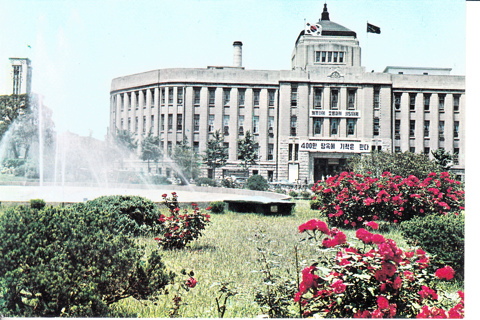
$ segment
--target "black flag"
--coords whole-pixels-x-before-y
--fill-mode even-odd
[[[367,33],[374,33],[379,34],[381,33],[380,28],[367,22]]]

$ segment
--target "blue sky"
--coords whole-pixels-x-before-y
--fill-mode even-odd
[[[248,69],[289,69],[291,54],[296,39],[305,22],[316,22],[320,18],[324,1],[290,0],[235,1],[212,0],[208,1],[188,0],[173,1],[159,0],[116,1],[110,0],[89,1],[17,0],[0,0],[0,75],[10,73],[8,57],[29,57],[33,62],[33,91],[43,95],[45,104],[52,110],[58,132],[67,130],[84,135],[92,134],[95,138],[104,139],[108,124],[110,80],[119,76],[167,67],[188,67],[203,68],[209,65],[232,65],[232,42],[239,40],[243,42],[243,66]],[[330,19],[356,32],[362,48],[362,64],[368,72],[372,70],[380,72],[387,66],[453,67],[452,74],[465,74],[465,0],[402,1],[374,0],[332,0],[327,2]],[[382,34],[365,34],[367,21],[381,28]],[[0,93],[6,93],[6,75],[0,77]]]

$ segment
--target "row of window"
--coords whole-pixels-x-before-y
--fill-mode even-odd
[[[432,93],[423,93],[423,101],[424,111],[430,111],[431,97]],[[415,111],[416,103],[417,93],[408,93],[409,103],[409,111]],[[446,94],[438,94],[438,108],[440,112],[445,111],[445,102]],[[453,111],[458,112],[460,108],[460,94],[453,94]],[[401,109],[401,103],[402,93],[394,93],[394,103],[396,111]]]
[[[259,116],[253,116],[252,123],[252,134],[259,134],[260,131],[259,126],[260,125]],[[223,133],[225,136],[229,135],[229,131],[230,115],[223,115]],[[208,117],[208,132],[212,134],[215,130],[215,115],[211,113]],[[245,115],[239,115],[238,120],[238,135],[244,135],[244,129]],[[193,125],[193,132],[199,132],[200,128],[200,114],[194,114]],[[274,120],[274,116],[269,116],[267,124],[268,126],[268,133],[270,137],[273,137]],[[178,131],[183,131],[183,114],[177,114],[176,129]],[[173,131],[173,114],[167,114],[167,131]],[[160,131],[165,131],[165,114],[161,114],[160,119]],[[147,117],[143,115],[143,133],[146,133],[147,125]],[[139,117],[135,117],[135,133],[138,133],[139,125]],[[151,115],[150,125],[153,130],[155,120],[154,115]],[[127,129],[131,132],[131,119],[129,116]],[[121,130],[125,129],[124,126],[124,120],[122,117],[120,125]]]
[[[341,51],[316,51],[315,54],[315,62],[328,63],[344,63],[345,52]]]
[[[439,125],[438,129],[439,139],[444,141],[445,127],[445,121],[439,121]],[[425,138],[430,137],[430,120],[424,120],[424,131],[423,133]],[[395,139],[400,140],[400,129],[401,121],[397,119],[395,122]],[[459,121],[454,121],[453,126],[453,134],[454,138],[459,138],[459,128],[460,124]],[[414,120],[410,120],[409,135],[411,137],[415,137],[415,133],[416,121]]]
[[[329,132],[330,136],[339,135],[339,124],[342,119],[338,118],[330,118],[330,123]],[[313,118],[313,135],[322,135],[322,132],[324,120],[323,118]],[[346,119],[346,132],[347,136],[354,136],[355,134],[357,119]],[[297,136],[297,116],[292,115],[290,119],[290,136]]]

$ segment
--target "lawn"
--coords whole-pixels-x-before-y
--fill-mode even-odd
[[[315,249],[309,241],[300,241],[305,235],[298,233],[298,226],[310,219],[319,217],[318,211],[310,210],[308,201],[297,201],[295,212],[290,216],[265,216],[254,214],[242,214],[230,212],[223,214],[212,214],[211,223],[203,235],[184,250],[163,252],[164,260],[169,268],[179,274],[182,268],[194,271],[198,284],[188,292],[181,291],[182,304],[177,313],[179,317],[201,318],[219,317],[215,297],[220,298],[221,294],[219,291],[221,283],[228,283],[227,288],[238,293],[227,300],[225,317],[234,317],[253,318],[265,313],[254,300],[256,290],[266,291],[263,281],[264,275],[258,271],[262,269],[261,255],[257,248],[267,251],[267,258],[272,260],[278,267],[272,270],[275,274],[288,275],[290,279],[295,280],[295,252],[294,245],[298,246],[299,271],[309,264],[317,257]],[[172,300],[177,288],[170,288],[169,294],[160,296],[156,302],[142,302],[131,298],[118,302],[114,307],[121,313],[134,316],[155,318],[160,317],[170,317],[169,313],[173,305]],[[387,238],[394,239],[399,247],[407,247],[397,229],[382,233]],[[150,250],[157,250],[157,242],[152,239],[141,239]],[[452,292],[463,288],[463,283],[449,282],[447,289]],[[345,234],[350,242],[355,240],[355,231],[347,230]]]

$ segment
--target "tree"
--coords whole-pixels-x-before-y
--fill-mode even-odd
[[[213,177],[215,180],[215,169],[218,167],[222,167],[227,162],[228,158],[228,148],[224,144],[224,138],[221,134],[219,129],[213,133],[213,138],[208,140],[207,144],[207,148],[204,155],[203,160],[205,164],[213,170]]]
[[[256,174],[248,178],[247,182],[246,183],[246,188],[251,190],[255,190],[264,191],[268,190],[268,182],[263,176]]]
[[[162,153],[159,146],[160,142],[160,140],[158,136],[153,136],[150,131],[146,137],[145,137],[141,143],[141,158],[143,161],[147,161],[148,170],[150,173],[150,167],[149,165],[151,159],[155,162],[157,162],[158,161],[162,154]]]
[[[28,109],[30,105],[30,101],[29,96],[25,94],[19,95],[15,95],[6,95],[0,96],[0,140],[8,129],[11,124],[17,117],[22,114]]]
[[[113,142],[115,153],[120,160],[121,164],[121,167],[123,167],[123,160],[125,156],[125,153],[130,153],[134,151],[137,147],[138,143],[135,139],[132,133],[126,130],[117,130],[116,134],[114,137]]]
[[[418,154],[409,152],[399,153],[394,153],[379,151],[375,151],[371,153],[363,155],[357,155],[347,160],[346,171],[352,171],[361,174],[365,174],[368,172],[377,177],[381,176],[386,171],[390,172],[394,175],[398,175],[403,177],[407,177],[413,175],[422,180],[428,177],[428,174],[432,172],[441,172],[442,168],[423,154]]]
[[[180,178],[183,184],[187,184],[187,180],[194,179],[199,175],[200,160],[200,156],[196,153],[193,150],[188,144],[187,138],[184,137],[183,141],[175,147],[174,152],[172,159],[176,164],[181,172]]]
[[[441,167],[446,171],[447,170],[453,165],[453,155],[443,149],[438,149],[436,150],[431,152],[434,158],[435,163]]]
[[[258,142],[255,142],[253,136],[250,131],[246,131],[245,136],[243,139],[238,140],[238,159],[241,160],[241,165],[244,169],[246,173],[246,176],[248,176],[248,172],[250,167],[256,164],[256,160],[258,157]]]

